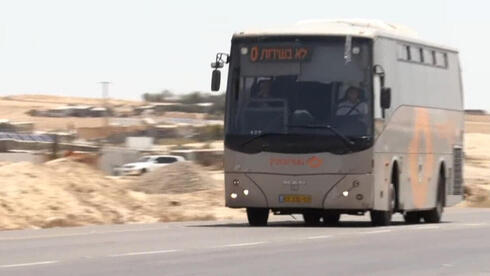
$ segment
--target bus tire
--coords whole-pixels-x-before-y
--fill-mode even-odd
[[[331,213],[323,215],[323,218],[324,224],[329,225],[337,225],[339,223],[340,217],[341,215],[337,213]]]
[[[373,226],[387,226],[391,224],[391,221],[392,215],[395,209],[396,203],[396,195],[395,188],[393,183],[391,183],[388,195],[389,196],[388,200],[389,204],[388,209],[387,211],[380,211],[374,210],[370,211],[371,221]]]
[[[312,226],[316,226],[320,224],[321,215],[320,214],[312,213],[303,213],[303,218],[306,226],[307,225]]]
[[[406,212],[404,215],[404,219],[407,224],[415,224],[420,223],[420,221],[422,217],[420,213],[421,212]]]
[[[438,182],[438,186],[436,204],[435,208],[432,209],[427,211],[423,212],[423,217],[425,222],[428,223],[439,223],[441,220],[444,208],[445,184],[445,178],[443,173],[441,172],[439,176]]]
[[[267,224],[269,213],[269,209],[265,208],[247,208],[247,215],[248,221],[250,226],[266,226]]]

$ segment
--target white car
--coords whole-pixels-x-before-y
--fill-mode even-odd
[[[136,162],[132,163],[125,164],[120,167],[115,169],[116,175],[128,175],[143,174],[161,167],[167,166],[174,163],[179,162],[184,162],[185,160],[182,156],[164,155],[153,155],[151,156],[146,156],[142,157],[138,160]]]

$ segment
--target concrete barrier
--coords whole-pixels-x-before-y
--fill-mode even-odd
[[[38,154],[31,152],[3,152],[5,153],[0,153],[0,161],[11,162],[30,162],[36,164],[40,164],[48,160],[46,155]]]
[[[53,151],[53,143],[47,142],[22,141],[11,140],[0,140],[0,152],[7,152],[15,150],[34,151]],[[95,146],[74,144],[65,143],[61,143],[57,145],[57,151],[84,151],[93,152],[98,151],[99,148]]]

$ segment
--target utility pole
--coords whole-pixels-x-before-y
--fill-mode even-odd
[[[109,93],[109,84],[111,84],[110,82],[106,81],[101,81],[103,82],[98,82],[101,84],[102,92],[103,105],[105,109],[104,118],[104,128],[105,126],[106,130],[109,125],[109,105],[108,101]]]

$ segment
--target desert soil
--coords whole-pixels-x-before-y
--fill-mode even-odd
[[[465,164],[464,171],[466,200],[457,206],[466,207],[490,207],[490,116],[466,115],[465,132]]]
[[[190,162],[163,168],[158,172],[151,172],[141,178],[135,177],[114,178],[106,176],[87,165],[65,159],[59,159],[44,164],[38,165],[25,162],[0,164],[0,229],[41,228],[63,226],[74,226],[94,224],[141,223],[168,221],[208,220],[243,217],[242,211],[224,208],[224,198],[222,186],[223,172],[210,172],[206,169]]]
[[[67,105],[84,105],[103,106],[103,100],[91,98],[67,97],[44,95],[18,95],[13,96],[0,97],[0,119],[7,119],[14,122],[32,122],[35,126],[35,130],[41,130],[45,131],[52,130],[71,130],[82,127],[99,127],[104,125],[104,120],[101,118],[69,118],[71,117],[61,118],[33,117],[26,113],[32,109],[45,110]],[[117,100],[110,99],[111,106],[122,106],[139,105],[143,103],[137,101]]]

